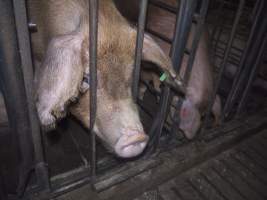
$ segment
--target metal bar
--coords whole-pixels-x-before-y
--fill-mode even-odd
[[[160,104],[159,108],[160,108],[156,115],[156,116],[153,121],[153,123],[151,127],[148,136],[149,134],[150,139],[146,149],[147,149],[146,155],[150,156],[149,155],[154,152],[154,151],[157,147],[159,143],[160,135],[161,137],[162,130],[166,116],[167,112],[168,114],[167,109],[169,108],[170,100],[169,95],[170,97],[170,88],[167,86],[165,86],[162,92],[161,97]]]
[[[140,5],[140,9],[138,23],[137,37],[136,42],[135,55],[135,59],[133,75],[133,97],[135,102],[137,102],[138,96],[139,85],[140,73],[140,69],[142,54],[143,43],[145,26],[146,22],[146,17],[148,2],[148,0],[142,0]]]
[[[226,101],[222,114],[222,121],[228,116],[233,107],[234,101],[236,97],[238,88],[237,86],[242,70],[247,58],[247,56],[250,51],[250,49],[254,42],[253,39],[253,37],[255,33],[257,23],[255,23],[259,20],[260,14],[262,12],[257,12],[257,14],[255,18],[255,21],[251,29],[251,31],[247,42],[246,47],[241,59],[239,67],[238,66],[237,70],[233,83],[233,85],[227,98]],[[263,3],[263,1],[260,2]],[[259,6],[262,7],[262,6],[263,5]]]
[[[33,141],[34,148],[35,168],[36,175],[37,177],[38,185],[41,189],[45,191],[49,191],[50,189],[49,177],[48,172],[47,165],[44,159],[44,153],[41,134],[33,95],[33,80],[34,75],[31,55],[31,51],[29,33],[28,28],[26,8],[25,4],[25,0],[13,0],[15,19],[17,30],[17,36],[21,59],[22,69],[23,73],[28,105],[29,109],[29,115],[31,128],[31,132]]]
[[[227,48],[225,53],[224,58],[221,65],[218,77],[216,80],[216,82],[213,93],[209,101],[209,105],[207,109],[206,114],[204,121],[202,125],[201,135],[203,134],[204,130],[207,125],[209,116],[210,113],[216,97],[217,92],[219,88],[219,85],[221,81],[225,67],[227,63],[230,52],[234,38],[237,28],[238,23],[241,16],[242,12],[245,2],[245,0],[240,0],[238,8],[233,25],[232,31],[231,32],[230,37]]]
[[[195,10],[197,5],[197,1],[193,0],[181,0],[180,3],[180,8],[178,13],[177,14],[176,22],[175,27],[175,32],[171,49],[171,53],[170,53],[172,60],[173,65],[176,72],[179,72],[181,63],[182,63],[182,59],[184,54],[184,50],[186,46],[187,38],[188,40],[188,35],[190,31],[190,27],[193,19],[193,13]]]
[[[90,161],[91,167],[91,174],[93,182],[95,180],[96,170],[96,139],[94,129],[93,131],[96,116],[97,96],[97,44],[98,22],[98,0],[89,0],[89,43],[90,67],[89,65],[90,71],[90,122],[91,144],[91,157]]]
[[[33,168],[33,147],[31,135],[31,126],[29,116],[29,112],[26,93],[24,85],[23,74],[21,67],[21,61],[16,32],[16,29],[12,1],[5,0],[0,2],[0,25],[1,29],[0,34],[0,75],[1,83],[3,83],[3,90],[11,132],[16,137],[18,144],[18,153],[20,157],[19,170],[19,175],[17,191],[19,195],[23,194],[29,175]]]
[[[248,96],[248,92],[250,91],[253,81],[254,80],[256,75],[257,75],[258,69],[263,57],[264,51],[266,47],[267,41],[267,37],[265,37],[264,41],[261,45],[261,47],[258,53],[257,58],[255,62],[254,66],[250,74],[248,81],[239,104],[238,107],[236,115],[240,115],[246,101]],[[267,23],[264,24],[267,26]]]

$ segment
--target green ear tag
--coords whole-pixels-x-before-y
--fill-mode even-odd
[[[166,80],[167,79],[167,75],[168,74],[164,73],[160,76],[160,81],[162,82]]]

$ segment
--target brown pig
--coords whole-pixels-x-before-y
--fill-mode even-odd
[[[201,119],[208,106],[209,100],[212,94],[214,84],[213,82],[212,65],[210,61],[209,54],[207,31],[202,34],[195,57],[192,70],[187,87],[185,100],[183,101],[180,113],[180,128],[188,139],[192,139],[196,134],[200,127],[201,123]],[[176,15],[160,8],[150,4],[148,7],[147,20],[147,28],[161,34],[170,39],[173,39],[174,34]],[[212,113],[215,119],[215,124],[217,123],[220,117],[221,109],[221,104],[219,96],[217,94],[215,102],[212,108]],[[142,79],[153,82],[156,89],[158,89],[160,84],[159,77],[155,74],[148,74],[147,72],[143,71],[141,75]],[[156,42],[159,44],[166,54],[168,55],[171,45],[155,37]],[[125,8],[138,8],[137,4],[141,1],[127,1],[128,7],[120,0],[115,0],[120,4],[124,4]],[[183,78],[187,64],[186,57],[185,55],[181,65],[180,74]],[[131,19],[138,19],[134,16],[134,12],[138,17],[138,11],[133,11],[129,12],[125,9],[123,13]],[[161,2],[177,8],[179,1],[175,0],[166,0]],[[194,27],[192,27],[187,44],[190,49],[192,43],[194,32]],[[141,97],[143,96],[144,88],[140,88],[140,93]],[[178,97],[173,100],[177,101]]]
[[[57,119],[64,117],[67,110],[79,120],[85,127],[89,128],[89,90],[84,91],[83,82],[83,77],[89,70],[89,12],[88,0],[29,0],[30,20],[37,24],[38,32],[32,35],[34,57],[41,63],[36,75],[37,86],[36,93],[36,104],[40,120],[43,125],[49,126],[54,125]],[[132,75],[134,67],[134,58],[136,35],[136,29],[130,26],[127,22],[121,15],[111,0],[99,0],[98,42],[97,95],[97,105],[96,122],[94,126],[94,131],[111,150],[118,156],[126,158],[132,157],[141,153],[144,149],[148,141],[148,137],[144,132],[137,109],[137,105],[133,101],[131,89],[132,83]],[[170,81],[177,83],[178,87],[182,88],[182,84],[179,78],[173,70],[170,60],[152,38],[145,34],[143,49],[142,59],[154,63],[170,76]],[[78,98],[78,103],[69,105],[70,100]]]

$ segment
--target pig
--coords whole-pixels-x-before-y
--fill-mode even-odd
[[[89,9],[88,0],[59,0],[55,1],[39,0],[28,0],[30,20],[37,25],[37,32],[32,34],[32,46],[37,65],[35,76],[36,84],[36,105],[41,124],[45,126],[55,127],[56,121],[66,116],[67,111],[75,117],[89,130],[90,112],[89,107],[90,85],[86,86],[83,81],[84,76],[89,73]],[[109,150],[119,157],[126,158],[134,157],[142,153],[145,148],[148,141],[148,137],[144,132],[140,119],[136,103],[133,101],[131,88],[132,84],[132,75],[134,67],[134,58],[136,38],[137,33],[136,28],[130,25],[117,9],[112,0],[99,0],[98,40],[97,51],[98,55],[97,62],[98,66],[97,71],[97,103],[96,120],[93,128],[97,135]],[[150,36],[145,33],[142,54],[142,59],[153,63],[165,73],[168,75],[168,81],[173,83],[183,93],[183,82],[173,69],[170,59]],[[74,99],[78,102],[73,103]]]
[[[206,29],[201,35],[192,70],[186,90],[186,95],[181,107],[180,114],[180,122],[179,127],[183,132],[187,139],[193,139],[201,126],[201,119],[205,113],[206,110],[214,89],[212,66],[209,56],[208,37],[208,33]],[[148,5],[147,22],[147,28],[161,34],[170,39],[173,39],[175,25],[176,15],[153,5]],[[153,74],[150,72],[142,71],[141,77],[145,81],[152,81],[156,89],[159,90],[160,84],[159,78],[157,74]],[[212,111],[215,120],[214,125],[218,125],[221,113],[221,105],[220,98],[217,94],[212,110]],[[168,55],[171,45],[155,37],[156,42],[160,45],[164,52]],[[195,29],[196,27],[192,26],[187,44],[187,49],[191,47]],[[184,56],[180,70],[180,76],[184,76],[187,64],[186,56]],[[129,15],[129,20],[138,19],[134,16],[134,12],[138,17],[138,11],[133,11],[129,12],[124,10],[125,15]],[[164,3],[177,8],[179,2],[175,0],[165,0]],[[135,5],[141,2],[139,1],[127,1],[128,8],[139,8]],[[143,98],[145,90],[143,86],[140,90],[140,98]],[[173,101],[177,102],[179,98],[175,97]],[[171,113],[175,112],[172,108]],[[123,4],[120,0],[117,1]]]

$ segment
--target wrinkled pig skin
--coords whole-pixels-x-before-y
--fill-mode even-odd
[[[191,74],[189,78],[185,99],[182,104],[180,114],[180,123],[179,127],[188,139],[194,138],[200,127],[202,117],[208,106],[209,100],[212,95],[214,83],[213,84],[212,64],[210,63],[208,43],[208,34],[206,30],[202,34],[195,57]],[[147,16],[147,28],[163,35],[172,40],[174,34],[176,15],[153,5],[149,5]],[[221,112],[221,105],[220,98],[217,94],[212,110],[212,113],[215,119],[214,125],[218,124]],[[146,81],[152,81],[156,89],[159,89],[160,82],[157,75],[143,71],[141,75],[142,79]],[[170,50],[170,44],[167,43],[155,37],[156,42],[159,44],[166,54],[168,54]],[[187,64],[187,59],[184,55],[179,75],[184,76]],[[131,20],[135,20],[137,19],[134,15],[138,16],[138,10],[134,12],[130,12],[124,11],[125,15]],[[191,47],[195,29],[192,26],[187,44],[187,48]],[[138,8],[137,4],[141,1],[127,1],[128,8]],[[164,3],[176,7],[179,1],[173,0],[165,0]],[[143,97],[145,89],[141,87],[140,92],[141,98]],[[174,98],[174,102],[178,100],[178,98]],[[123,4],[121,0],[116,1]]]
[[[40,65],[36,71],[35,81],[37,82],[36,97],[36,103],[39,116],[42,125],[47,126],[55,126],[56,121],[66,115],[67,109],[87,128],[89,128],[89,91],[81,94],[80,90],[84,72],[89,72],[89,12],[88,0],[60,0],[54,1],[50,0],[29,0],[29,8],[30,18],[32,22],[37,23],[37,33],[32,33],[32,42],[34,54],[34,58],[39,61]],[[110,150],[120,157],[127,158],[139,155],[144,149],[148,141],[148,137],[144,132],[138,113],[137,106],[133,101],[131,91],[136,35],[136,30],[128,24],[126,20],[122,17],[111,0],[99,0],[98,48],[98,65],[97,74],[98,78],[97,89],[97,105],[96,122],[94,128],[96,133]],[[165,55],[161,49],[151,37],[145,34],[143,49],[142,59],[154,63],[162,69],[174,81],[182,88],[182,82],[176,74],[172,67],[170,59]],[[68,104],[74,99],[79,99],[76,104]]]

